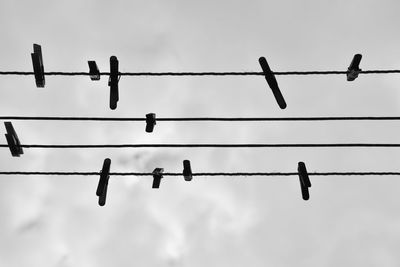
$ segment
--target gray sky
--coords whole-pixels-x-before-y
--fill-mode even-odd
[[[400,266],[400,202],[398,198],[399,179],[395,177],[312,177],[311,200],[302,201],[298,178],[198,178],[189,183],[181,179],[163,179],[160,190],[151,190],[151,179],[111,177],[106,207],[98,207],[95,193],[98,177],[5,177],[0,177],[0,266],[86,266],[294,266]],[[0,4],[1,70],[32,71],[30,55],[33,43],[42,44],[45,71],[87,71],[87,60],[96,60],[101,71],[109,71],[109,56],[117,55],[121,71],[259,71],[258,58],[264,55],[274,71],[309,70],[346,70],[355,52],[363,54],[361,69],[398,69],[400,65],[398,1],[331,1],[320,0],[298,1],[117,1],[24,1],[2,0]],[[96,83],[86,77],[47,77],[45,89],[36,88],[33,77],[1,76],[0,115],[121,116],[143,117],[146,113],[154,112],[160,117],[221,116],[394,116],[399,114],[399,77],[395,75],[361,75],[355,82],[347,82],[344,76],[278,76],[278,81],[288,105],[286,110],[279,109],[263,77],[122,77],[120,81],[120,100],[116,111],[108,109],[109,89],[106,76]],[[2,170],[73,171],[98,171],[105,157],[112,158],[111,170],[150,172],[157,166],[172,172],[182,171],[182,159],[191,159],[193,171],[296,171],[298,161],[305,161],[309,171],[399,171],[399,153],[396,149],[334,148],[290,149],[202,149],[26,150],[22,158],[12,158],[7,148],[0,150]],[[74,143],[218,143],[397,142],[400,131],[397,122],[343,122],[205,123],[159,122],[153,134],[146,134],[142,123],[50,122],[13,122],[22,143]]]

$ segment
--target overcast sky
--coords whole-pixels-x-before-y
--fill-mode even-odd
[[[110,177],[107,205],[99,208],[95,194],[98,177],[43,177],[1,176],[0,181],[0,266],[84,267],[132,266],[400,266],[400,180],[396,177],[311,177],[310,201],[302,201],[298,177],[198,178],[186,183],[182,177],[163,179],[159,190],[151,189],[151,178],[129,177]],[[114,1],[52,0],[30,1],[0,0],[0,31],[1,37],[0,70],[32,71],[31,54],[33,42],[42,45],[45,71],[88,71],[87,60],[96,60],[101,72],[109,71],[109,57],[118,56],[121,71],[260,71],[258,57],[265,56],[273,71],[346,70],[355,53],[364,55],[360,65],[363,70],[400,68],[399,1],[389,0],[228,1],[224,0],[185,1],[181,0]],[[288,106],[284,111],[279,108],[263,76],[226,77],[122,77],[119,83],[120,97],[117,110],[110,110],[107,77],[95,82],[86,77],[46,77],[46,88],[36,88],[33,76],[0,76],[0,115],[77,116],[106,116],[143,117],[151,111],[159,117],[213,117],[348,116],[398,116],[400,110],[399,75],[362,75],[354,82],[347,82],[345,76],[276,76]],[[12,158],[9,149],[0,149],[1,171],[99,171],[106,156],[112,159],[111,171],[150,172],[158,166],[169,172],[182,172],[182,160],[190,159],[193,172],[272,171],[296,172],[298,161],[304,161],[309,171],[400,171],[400,153],[394,148],[352,148],[150,149],[98,149],[76,150],[26,149],[21,158]],[[171,143],[251,143],[364,142],[399,143],[400,129],[396,121],[388,122],[158,122],[152,135],[144,131],[145,123],[55,122],[14,121],[13,125],[23,143],[64,144]]]

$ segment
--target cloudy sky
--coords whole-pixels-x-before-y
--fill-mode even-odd
[[[400,230],[400,180],[396,177],[312,177],[311,200],[302,201],[298,177],[198,178],[186,183],[182,178],[164,178],[159,190],[151,189],[151,179],[134,177],[110,177],[107,205],[99,208],[95,194],[98,177],[22,177],[2,176],[0,180],[0,266],[84,267],[123,266],[399,266]],[[222,0],[185,1],[181,0],[115,1],[76,0],[62,1],[41,0],[33,1],[0,0],[1,70],[32,71],[31,54],[33,42],[42,45],[45,71],[88,71],[87,60],[96,60],[101,71],[109,71],[109,56],[118,56],[121,71],[259,71],[258,58],[264,55],[274,71],[345,70],[355,53],[362,53],[361,69],[395,69],[400,67],[400,55],[398,30],[400,2],[393,0],[310,0],[254,1]],[[33,76],[1,76],[0,115],[75,116],[106,116],[143,117],[151,111],[159,117],[188,117],[211,116],[218,117],[341,116],[396,116],[400,113],[399,75],[362,75],[352,83],[340,76],[278,76],[278,82],[289,106],[284,110],[279,109],[263,76],[231,77],[122,77],[120,81],[120,100],[116,111],[109,110],[107,76],[96,82],[86,77],[46,77],[46,88],[36,88]],[[181,172],[183,159],[191,159],[193,171],[296,171],[298,161],[304,161],[309,171],[399,171],[400,153],[394,148],[207,149],[122,149],[62,150],[26,149],[22,158],[12,158],[8,149],[0,149],[1,171],[99,171],[106,156],[112,159],[111,170],[149,172],[159,166],[170,172]],[[240,123],[186,122],[159,122],[152,134],[145,133],[143,123],[55,122],[33,122],[17,121],[13,123],[23,143],[65,144],[172,143],[217,143],[398,142],[399,131],[398,122],[246,122]]]

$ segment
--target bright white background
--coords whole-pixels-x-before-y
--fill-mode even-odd
[[[350,266],[400,266],[400,180],[396,177],[312,177],[311,200],[302,201],[298,177],[252,178],[198,178],[189,183],[180,178],[163,179],[160,190],[151,189],[151,179],[132,177],[111,177],[106,207],[98,207],[95,193],[98,177],[23,177],[1,176],[0,184],[0,266],[86,266]],[[1,70],[32,71],[30,55],[33,43],[42,44],[45,71],[88,71],[87,60],[96,60],[101,71],[109,71],[109,56],[117,55],[121,71],[259,71],[258,58],[264,55],[274,71],[309,70],[345,70],[355,53],[362,53],[361,69],[395,69],[400,67],[399,2],[386,0],[227,1],[118,1],[28,1],[0,0]],[[361,75],[355,82],[347,82],[345,75],[333,76],[277,76],[288,105],[286,110],[279,109],[263,76],[234,77],[122,77],[120,81],[120,100],[116,111],[108,109],[109,89],[106,76],[96,83],[86,77],[47,77],[45,89],[36,88],[33,76],[0,76],[0,115],[77,116],[120,116],[143,117],[153,111],[160,117],[218,116],[261,117],[298,116],[395,116],[399,114],[399,75]],[[59,150],[27,149],[21,158],[12,158],[8,149],[0,149],[1,171],[99,171],[105,157],[112,158],[111,170],[150,172],[157,166],[171,172],[181,172],[183,159],[191,159],[193,171],[296,171],[298,161],[306,162],[308,171],[399,171],[399,149],[374,148],[257,149],[125,149]],[[217,143],[398,142],[400,131],[398,122],[322,122],[206,123],[158,122],[153,134],[144,133],[144,123],[55,122],[33,122],[15,121],[14,126],[23,143],[67,144],[158,143]]]

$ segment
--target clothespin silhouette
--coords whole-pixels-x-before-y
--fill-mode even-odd
[[[154,113],[150,113],[146,114],[146,126],[145,131],[149,133],[153,132],[154,127],[156,124],[156,114]]]
[[[191,165],[189,160],[184,160],[183,163],[183,175],[185,180],[187,181],[191,181],[192,179],[192,174]]]
[[[23,150],[21,146],[20,141],[13,127],[11,122],[4,122],[7,133],[5,135],[9,148],[13,157],[19,157],[22,153],[23,155]]]
[[[298,162],[298,172],[300,183],[302,195],[303,200],[308,200],[310,196],[309,195],[309,187],[311,187],[311,183],[307,172],[306,167],[304,162]]]
[[[107,191],[109,178],[110,169],[111,161],[109,158],[106,158],[103,163],[103,166],[100,174],[100,178],[98,184],[97,191],[96,189],[96,194],[99,198],[98,203],[100,206],[104,206],[106,202]]]
[[[349,67],[348,68],[349,73],[348,71],[347,75],[347,81],[354,81],[358,76],[361,71],[361,70],[359,67],[360,62],[362,58],[362,56],[361,54],[358,54],[354,55],[353,59]]]
[[[153,181],[152,188],[159,188],[161,180],[163,177],[162,172],[163,174],[164,170],[163,168],[155,168],[152,173],[153,175]]]
[[[45,87],[45,81],[44,68],[42,55],[41,46],[37,44],[33,44],[33,53],[31,53],[31,55],[33,66],[34,74],[37,88],[41,88]]]
[[[272,91],[277,102],[281,109],[285,109],[287,106],[284,98],[279,88],[277,81],[266,60],[264,57],[259,57],[259,62],[264,73],[265,78],[268,84]]]
[[[89,68],[89,72],[90,78],[92,81],[99,80],[100,80],[100,72],[98,67],[95,61],[88,61]]]
[[[110,73],[108,85],[110,86],[110,108],[113,110],[117,108],[117,103],[119,99],[118,85],[119,79],[119,64],[118,60],[116,56],[111,56],[110,59]]]

